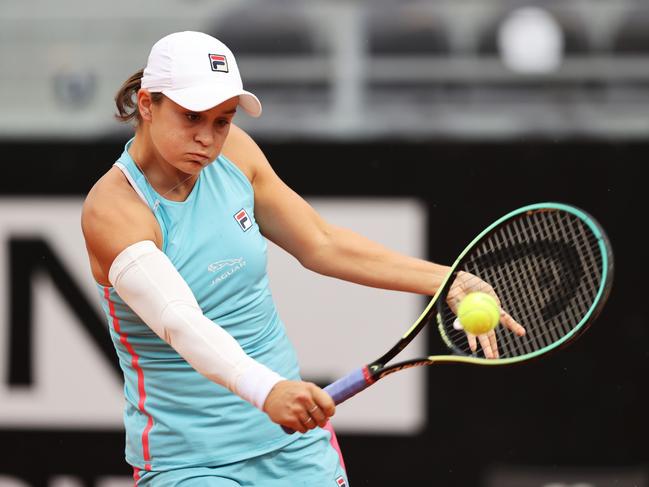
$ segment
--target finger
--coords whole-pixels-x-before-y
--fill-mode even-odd
[[[307,419],[307,415],[300,409],[296,409],[291,415],[290,420],[290,424],[288,424],[292,429],[301,433],[305,433],[309,430],[304,424],[303,420]]]
[[[316,422],[312,416],[307,416],[301,420],[302,424],[306,430],[314,429],[318,426]]]
[[[312,398],[313,394],[309,387],[303,387],[294,395],[294,402],[291,408],[291,419],[298,425],[294,429],[303,433],[304,433],[315,426],[315,422],[306,411],[312,406],[314,402]]]
[[[307,412],[313,419],[318,426],[322,427],[327,424],[328,418],[317,404],[314,404]]]
[[[329,418],[335,414],[335,404],[333,400],[329,394],[314,384],[311,384],[312,395],[314,403],[318,406],[320,411],[325,418]]]
[[[525,336],[526,332],[525,328],[516,321],[513,317],[503,310],[501,310],[500,323],[507,328],[519,336]]]
[[[460,279],[457,275],[455,280],[451,286],[449,292],[447,296],[447,302],[452,309],[456,309],[460,301],[466,296],[466,292],[464,291],[463,287],[460,283]],[[457,286],[454,284],[458,284]]]
[[[474,353],[477,351],[477,343],[476,336],[472,334],[468,333],[466,333],[469,346],[471,351]]]
[[[489,339],[492,350],[494,354],[494,358],[499,358],[498,346],[497,342],[497,338],[496,334],[494,330],[491,330],[487,335]]]
[[[308,431],[307,429],[299,418],[295,417],[287,426],[289,426],[292,430],[297,431],[303,434],[307,432]]]
[[[460,302],[464,296],[464,292],[452,292],[454,293],[449,292],[446,301],[449,306],[452,310],[456,310]]]
[[[491,358],[495,358],[494,355],[489,338],[487,334],[482,334],[477,337],[479,341],[483,351],[485,357],[491,359]]]

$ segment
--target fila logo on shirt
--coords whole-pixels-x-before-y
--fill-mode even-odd
[[[339,487],[347,487],[347,485],[343,477],[341,476],[340,476],[336,478],[336,486]]]
[[[238,223],[241,228],[244,232],[252,227],[252,221],[247,213],[245,209],[241,209],[233,216]]]
[[[209,54],[210,62],[211,67],[212,71],[221,72],[229,72],[228,68],[226,56],[217,54]]]

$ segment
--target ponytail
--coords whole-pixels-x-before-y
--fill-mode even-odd
[[[115,118],[122,122],[130,122],[135,119],[136,126],[141,120],[137,104],[137,94],[141,86],[141,81],[144,69],[140,69],[126,80],[122,85],[115,96],[115,102],[117,110]],[[152,102],[157,103],[164,97],[161,93],[151,93]]]

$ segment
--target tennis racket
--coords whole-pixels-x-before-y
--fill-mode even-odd
[[[446,278],[419,317],[394,346],[378,359],[351,372],[324,388],[336,404],[340,404],[388,375],[408,368],[444,363],[463,363],[492,366],[510,364],[537,358],[574,340],[592,323],[601,311],[610,293],[613,275],[613,253],[608,239],[600,225],[586,212],[566,204],[542,203],[522,207],[498,219],[477,236],[463,251],[452,266]],[[495,293],[501,303],[501,323],[494,331],[499,353],[497,358],[486,358],[484,349],[469,346],[469,338],[463,329],[458,329],[455,312],[457,297],[463,295],[465,289]],[[400,352],[431,322],[435,323],[441,339],[449,349],[450,354],[424,357],[388,364]],[[524,336],[513,333],[514,326],[504,326],[504,320],[513,320],[525,328]]]

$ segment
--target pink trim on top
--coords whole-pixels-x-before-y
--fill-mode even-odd
[[[330,432],[331,436],[330,443],[332,447],[337,453],[339,457],[340,464],[346,473],[346,468],[340,447],[333,427],[329,420],[323,428],[323,429]]]
[[[109,312],[112,319],[115,332],[119,334],[120,338],[120,342],[124,345],[131,357],[131,363],[137,374],[138,380],[138,386],[139,402],[138,407],[141,412],[145,414],[148,418],[147,424],[142,433],[142,439],[143,455],[145,463],[145,470],[150,471],[151,467],[150,463],[151,459],[149,445],[149,433],[153,425],[153,417],[145,410],[146,392],[144,382],[144,374],[139,362],[140,358],[135,351],[132,346],[128,341],[128,336],[121,331],[119,320],[116,316],[114,307],[114,303],[110,299],[109,287],[104,287],[104,295],[109,307]],[[134,479],[137,474],[136,482],[139,478],[139,469],[134,470]]]

